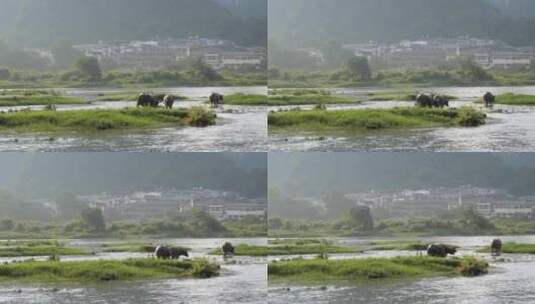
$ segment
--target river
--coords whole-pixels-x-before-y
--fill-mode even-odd
[[[0,136],[0,151],[31,151],[60,152],[97,151],[101,152],[113,151],[148,152],[154,151],[171,152],[217,152],[221,151],[246,152],[266,151],[268,146],[266,107],[262,106],[235,106],[225,105],[216,111],[218,116],[216,125],[203,128],[184,127],[172,128],[163,128],[152,130],[97,133],[89,135],[83,135],[70,133],[64,134],[31,134],[5,133]],[[187,107],[204,105],[211,93],[216,92],[226,95],[236,93],[267,95],[267,87],[177,87],[175,88],[151,88],[150,92],[168,93],[186,97],[186,100],[177,101],[174,107]],[[118,101],[116,102],[95,102],[79,105],[58,105],[57,110],[121,108],[128,106],[136,106],[134,101]],[[98,93],[129,92],[133,90],[89,89],[61,89],[52,89],[70,96],[81,96],[88,102],[94,100]],[[38,109],[43,106],[0,107],[0,111],[15,109],[29,108]]]
[[[339,285],[305,286],[297,284],[281,286],[272,284],[269,289],[269,303],[273,304],[292,303],[310,303],[314,304],[341,303],[405,303],[409,304],[420,303],[452,304],[461,303],[479,304],[518,303],[535,303],[535,255],[513,254],[503,254],[498,260],[494,260],[487,254],[475,253],[476,246],[489,246],[493,237],[450,237],[418,238],[423,242],[431,242],[453,244],[461,247],[457,255],[477,255],[490,261],[491,267],[488,275],[473,278],[463,277],[443,277],[387,282],[378,282],[361,285]],[[531,243],[535,243],[535,236],[508,236],[500,238],[505,242],[513,241]],[[378,251],[371,254],[364,254],[359,257],[402,255],[414,255],[414,252],[402,251],[394,252]],[[361,245],[371,240],[346,238],[335,240],[339,243]],[[358,257],[359,255],[332,255],[331,258],[339,258]]]
[[[235,257],[224,262],[221,257],[207,256],[209,251],[220,246],[227,241],[237,244],[243,243],[255,245],[265,245],[268,241],[264,238],[256,238],[248,239],[180,239],[148,240],[154,244],[162,243],[191,248],[190,257],[205,257],[216,260],[221,263],[221,276],[207,279],[171,279],[152,281],[120,282],[109,282],[98,284],[38,284],[0,283],[0,303],[34,304],[69,304],[74,303],[101,304],[130,303],[134,304],[159,303],[171,304],[180,303],[248,303],[252,304],[267,303],[267,270],[265,258],[242,257]],[[119,253],[103,253],[96,256],[61,257],[62,261],[73,260],[98,259],[123,259],[133,257],[147,256],[144,254]],[[111,240],[107,241],[95,240],[68,240],[63,242],[71,246],[95,247],[103,243],[111,243],[120,244],[121,241]],[[0,262],[14,260],[11,258],[5,258]]]
[[[340,132],[340,134],[317,134],[305,132],[298,134],[270,134],[270,150],[277,151],[410,151],[457,152],[522,152],[535,150],[535,107],[495,105],[493,109],[489,111],[487,124],[476,128],[466,128],[460,127],[405,130],[383,131],[355,134],[348,132]],[[498,94],[509,92],[520,94],[535,94],[535,86],[528,87],[452,87],[420,88],[420,92],[433,92],[455,96],[459,98],[449,104],[453,107],[471,105],[481,108],[481,105],[475,105],[474,101],[489,91]],[[345,108],[390,108],[396,106],[412,106],[414,102],[394,101],[368,101],[358,105],[332,105],[327,108],[331,110]],[[364,99],[368,93],[387,93],[396,90],[384,88],[344,88],[340,89],[331,89],[332,93],[354,96],[356,100]],[[277,109],[285,107],[273,107]]]

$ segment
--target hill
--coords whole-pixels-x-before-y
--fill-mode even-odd
[[[116,0],[112,1],[102,0],[83,1],[61,0],[28,0],[22,1],[4,0],[0,14],[0,30],[10,41],[22,46],[47,46],[62,39],[76,43],[95,42],[101,40],[137,40],[161,38],[181,38],[193,35],[198,35],[203,37],[229,39],[245,45],[266,45],[266,17],[253,18],[242,13],[234,13],[226,7],[212,0]],[[250,9],[241,5],[235,8],[246,12]]]

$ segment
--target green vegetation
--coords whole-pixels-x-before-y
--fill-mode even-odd
[[[286,94],[282,94],[282,89],[281,92],[274,91],[274,94],[270,95],[267,103],[271,106],[294,105],[302,105],[325,104],[357,104],[361,102],[353,98],[355,97],[338,95],[333,95],[329,92],[325,91],[315,91],[318,93],[315,93],[312,91],[302,94],[303,91],[287,92]]]
[[[0,129],[21,132],[45,132],[68,131],[88,132],[95,131],[115,130],[149,128],[155,128],[169,126],[184,126],[188,125],[193,126],[202,127],[214,124],[216,116],[213,112],[205,110],[204,108],[196,108],[172,110],[145,108],[127,108],[118,110],[113,109],[101,110],[88,110],[54,111],[45,110],[39,111],[26,110],[9,112],[0,114]]]
[[[113,102],[114,101],[137,101],[139,94],[139,92],[109,92],[107,93],[99,93],[95,99],[95,101]],[[157,93],[152,95],[157,99],[162,100],[166,94],[160,93]],[[187,99],[186,97],[173,95],[175,98],[175,100],[183,100]]]
[[[429,244],[425,244],[418,241],[398,240],[390,240],[386,241],[378,241],[370,242],[371,248],[373,250],[407,250],[414,251],[412,250],[419,251],[426,250]]]
[[[53,91],[31,90],[16,90],[12,91],[0,91],[0,106],[27,106],[31,105],[68,104],[82,104],[85,102],[83,98],[71,96],[62,96],[57,92]]]
[[[399,107],[390,109],[356,109],[325,111],[321,110],[315,110],[305,111],[299,110],[271,112],[268,117],[268,123],[271,129],[294,129],[306,131],[327,131],[331,130],[360,131],[402,128],[437,127],[438,126],[477,126],[485,123],[486,116],[485,114],[470,107],[463,107],[459,109],[434,109],[415,107]]]
[[[351,253],[362,252],[358,248],[346,246],[342,246],[334,245],[326,242],[324,243],[297,243],[272,246],[261,246],[242,244],[235,246],[235,255],[242,256],[274,256],[291,255],[314,254],[322,254]],[[216,249],[211,252],[211,254],[221,254],[221,250]]]
[[[247,105],[251,106],[262,105],[266,105],[267,103],[267,97],[264,95],[247,94],[239,93],[234,93],[236,94],[232,94],[224,96],[224,104],[233,105]]]
[[[271,262],[268,266],[269,280],[297,281],[313,283],[322,283],[333,281],[352,283],[363,283],[371,280],[413,278],[436,276],[450,276],[455,275],[474,276],[487,273],[488,263],[470,257],[449,259],[421,256],[415,257],[375,258],[332,260],[322,258],[312,259],[297,259]]]
[[[503,253],[516,254],[535,254],[535,244],[520,243],[512,242],[507,242],[502,245],[502,251]],[[479,250],[479,252],[490,252],[490,246]]]
[[[180,260],[138,259],[128,259],[122,261],[112,260],[76,261],[69,262],[47,261],[40,262],[36,261],[27,261],[0,265],[0,281],[15,280],[20,281],[50,283],[53,282],[88,282],[134,280],[158,279],[167,278],[183,278],[187,277],[202,278],[207,278],[219,275],[219,265],[204,259]]]
[[[0,257],[14,257],[37,256],[62,255],[86,255],[90,253],[82,248],[72,247],[68,247],[56,241],[6,241],[4,242],[0,242]]]
[[[512,93],[507,93],[496,96],[495,102],[498,104],[513,105],[535,105],[535,95],[516,94]]]

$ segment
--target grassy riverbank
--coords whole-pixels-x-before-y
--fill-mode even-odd
[[[298,105],[330,104],[357,104],[361,102],[352,96],[335,95],[326,90],[304,89],[285,89],[281,90],[270,90],[268,104],[271,106]]]
[[[372,280],[385,279],[396,279],[441,276],[453,276],[457,275],[472,276],[488,273],[488,263],[472,258],[455,258],[447,259],[422,256],[418,257],[371,258],[335,260],[323,259],[299,259],[271,262],[268,266],[269,280],[294,281],[313,283],[339,282],[356,283],[364,283]]]
[[[106,93],[98,93],[94,100],[95,101],[111,102],[116,101],[137,101],[139,96],[140,92],[108,92]],[[160,93],[155,94],[150,94],[157,99],[162,100],[168,94]],[[176,101],[184,100],[188,99],[186,97],[182,96],[173,95]]]
[[[325,111],[323,110],[310,110],[282,111],[269,113],[268,120],[269,127],[273,129],[284,129],[308,131],[359,131],[389,129],[428,127],[449,126],[477,126],[485,123],[486,115],[482,112],[470,107],[443,109],[432,109],[416,107],[400,107],[389,109],[356,109]]]
[[[185,278],[189,277],[198,278],[206,278],[219,275],[219,265],[204,259],[180,260],[136,259],[121,260],[112,260],[74,261],[65,262],[43,261],[27,261],[0,265],[0,281],[14,280],[18,281],[47,283],[56,282],[88,282],[111,281],[138,280],[172,278]]]
[[[502,251],[503,253],[516,254],[535,254],[535,244],[520,243],[512,242],[507,242],[502,245]],[[479,252],[491,252],[490,247],[486,247],[483,249],[479,250]]]
[[[496,101],[495,99],[496,104],[513,105],[535,105],[535,95],[518,94],[510,93],[507,93],[496,96]]]
[[[240,93],[234,93],[236,94],[225,95],[223,104],[232,105],[258,106],[262,106],[267,104],[267,96],[263,95],[248,94]]]
[[[361,251],[357,248],[348,246],[340,246],[327,243],[307,243],[305,244],[291,244],[267,246],[262,246],[242,244],[235,246],[235,255],[240,256],[275,256],[290,255],[313,254],[355,253]],[[210,254],[217,255],[222,254],[220,249],[214,249]]]
[[[83,248],[66,246],[57,241],[18,241],[6,241],[0,242],[0,257],[16,257],[39,256],[62,255],[87,255],[91,253]]]
[[[29,132],[47,132],[68,131],[87,132],[130,129],[153,128],[172,126],[196,126],[201,127],[215,124],[216,114],[202,108],[179,109],[173,110],[142,108],[124,108],[126,109],[86,110],[58,111],[43,110],[35,111],[28,110],[3,113],[0,114],[0,130],[6,131]]]
[[[81,104],[85,103],[84,99],[80,97],[70,96],[64,96],[59,93],[54,91],[42,90],[13,90],[9,91],[0,91],[0,106],[20,106],[43,105],[53,104],[57,105],[62,104]]]

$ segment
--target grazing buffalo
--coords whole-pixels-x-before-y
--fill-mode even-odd
[[[494,239],[491,244],[491,255],[494,256],[500,256],[502,252],[502,241],[499,239]]]
[[[169,247],[165,246],[157,246],[154,252],[154,255],[159,259],[177,259],[181,256],[189,257],[187,250],[186,250],[182,248]]]
[[[165,95],[163,99],[164,104],[166,109],[172,109],[173,106],[175,101],[175,96],[171,95]]]
[[[427,253],[429,256],[436,257],[445,257],[449,254],[453,255],[456,253],[457,249],[453,246],[448,245],[444,244],[430,244],[427,249]]]
[[[483,96],[483,100],[485,104],[485,107],[492,107],[494,105],[495,101],[495,94],[494,96],[491,92],[488,92]]]
[[[146,93],[141,93],[138,98],[137,102],[137,106],[147,107],[148,106],[153,107],[157,107],[158,106],[160,101],[150,95]]]
[[[222,104],[224,100],[224,96],[222,94],[216,93],[212,93],[209,98],[211,106],[211,107],[215,108]]]
[[[234,247],[230,242],[226,242],[222,247],[222,253],[224,257],[235,254],[234,253]]]
[[[445,107],[449,107],[449,101],[446,97],[438,95],[433,95],[419,94],[416,98],[416,104],[417,106],[426,107],[431,107],[429,108],[436,107],[442,108]]]

